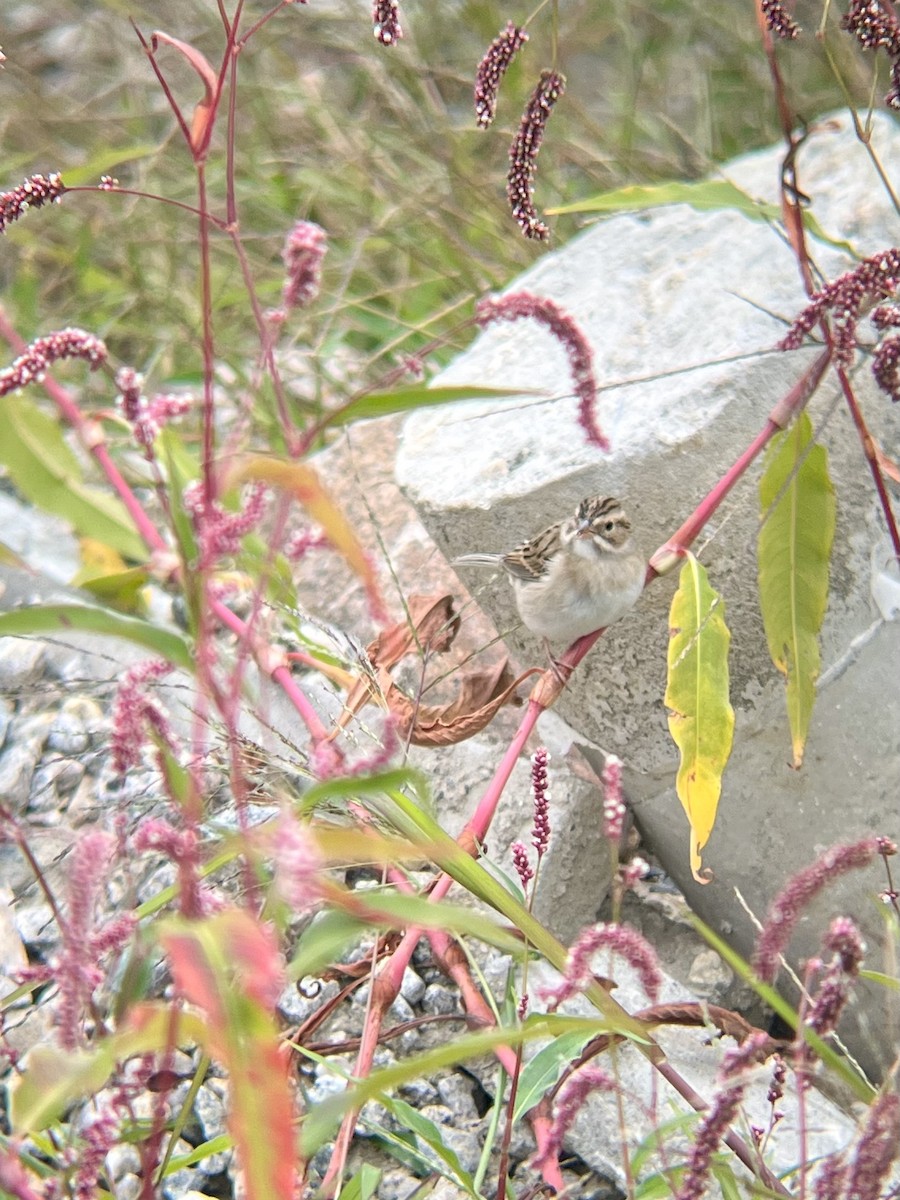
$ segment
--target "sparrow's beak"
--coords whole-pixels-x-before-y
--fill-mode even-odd
[[[579,538],[590,538],[592,534],[590,523],[587,519],[582,519],[576,527],[575,536]]]

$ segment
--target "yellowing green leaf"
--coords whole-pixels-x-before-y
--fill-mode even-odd
[[[85,1050],[67,1050],[54,1046],[36,1046],[29,1054],[24,1075],[18,1078],[11,1090],[10,1116],[15,1133],[31,1133],[44,1128],[59,1117],[71,1103],[104,1087],[116,1064],[136,1054],[161,1053],[172,1045],[199,1042],[206,1036],[198,1017],[188,1013],[173,1014],[167,1006],[151,1003],[134,1006],[123,1028]]]
[[[812,434],[809,416],[803,412],[792,428],[774,439],[767,456],[764,475],[760,483],[760,502],[763,521],[758,540],[759,587],[760,602],[770,655],[787,680],[787,704],[795,768],[801,765],[815,698],[815,685],[820,669],[818,638],[827,605],[829,566],[835,526],[835,498],[827,467],[827,452],[823,446],[810,444]]]
[[[352,525],[324,486],[316,472],[310,464],[262,456],[252,456],[238,464],[230,473],[227,482],[230,487],[249,480],[258,480],[289,493],[304,507],[310,518],[321,526],[330,543],[344,558],[364,584],[373,613],[382,613],[384,609],[373,565],[358,539]]]
[[[701,873],[700,852],[712,832],[721,790],[722,775],[731,750],[735,715],[729,701],[728,651],[731,636],[724,618],[724,603],[709,583],[705,568],[690,554],[682,569],[678,589],[672,601],[669,620],[668,676],[665,703],[669,710],[668,722],[671,735],[679,749],[681,760],[675,787],[691,826],[690,855],[692,875],[700,883],[709,881]]]
[[[0,460],[6,467],[19,492],[33,504],[70,522],[79,533],[105,543],[132,560],[143,561],[147,558],[147,551],[124,506],[114,497],[86,484],[77,458],[64,440],[58,423],[42,411],[26,396],[6,396],[0,406]]]

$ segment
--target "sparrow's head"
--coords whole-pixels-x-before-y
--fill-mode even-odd
[[[631,531],[631,523],[618,500],[612,497],[597,496],[584,499],[579,504],[574,517],[574,538],[592,548],[595,552],[606,553],[617,551],[625,547],[629,540]]]

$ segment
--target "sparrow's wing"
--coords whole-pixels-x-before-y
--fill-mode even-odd
[[[562,543],[560,533],[562,523],[558,522],[502,557],[502,564],[511,576],[524,581],[534,581],[540,579],[545,575],[549,560],[561,551]]]

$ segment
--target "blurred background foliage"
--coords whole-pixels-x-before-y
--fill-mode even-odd
[[[322,223],[331,238],[322,294],[316,306],[289,326],[297,403],[315,409],[353,391],[438,335],[450,335],[444,359],[472,332],[453,333],[477,296],[506,283],[546,249],[523,240],[506,210],[507,152],[521,109],[542,68],[555,64],[568,76],[568,91],[554,112],[542,152],[536,194],[538,209],[627,184],[703,176],[717,162],[779,138],[775,104],[751,0],[724,0],[712,6],[691,0],[560,0],[555,26],[551,5],[530,25],[531,40],[505,81],[496,124],[486,132],[474,126],[471,97],[474,66],[508,18],[521,24],[533,6],[492,0],[401,0],[405,40],[390,49],[373,39],[369,0],[312,0],[286,9],[255,36],[240,57],[236,157],[241,229],[263,305],[277,305],[282,279],[280,254],[286,230],[301,216]],[[194,204],[196,178],[168,107],[130,24],[132,18],[146,36],[157,28],[197,46],[217,68],[223,40],[215,0],[54,0],[53,4],[6,2],[1,38],[8,62],[0,75],[3,188],[34,172],[60,170],[66,183],[94,183],[107,171],[128,186]],[[197,380],[200,372],[196,221],[187,213],[146,199],[84,193],[12,225],[0,255],[0,295],[25,338],[68,323],[83,325],[107,338],[116,358],[150,374],[156,387]],[[864,108],[873,88],[874,56],[862,56],[838,29],[840,11],[827,14],[825,43],[815,37],[823,7],[800,0],[796,12],[805,36],[778,48],[792,102],[806,120],[845,102],[844,87]],[[213,254],[218,359],[234,379],[252,386],[259,343],[232,248],[217,234]],[[162,47],[159,58],[188,116],[199,94],[198,80],[175,51]],[[224,108],[208,162],[212,206],[224,216]],[[555,245],[577,232],[578,217],[554,222]],[[245,29],[269,8],[261,3],[246,4]],[[841,78],[828,66],[825,48],[835,53]]]

